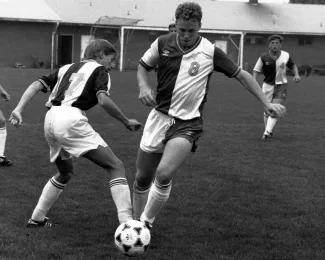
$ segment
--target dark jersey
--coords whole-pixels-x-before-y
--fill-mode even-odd
[[[105,67],[93,60],[87,60],[78,63],[68,64],[48,75],[42,77],[38,80],[44,86],[42,90],[44,92],[51,92],[48,102],[46,104],[47,107],[58,106],[69,106],[76,107],[84,111],[89,109],[98,103],[97,94],[103,92],[109,96],[110,83],[110,79],[108,71]]]
[[[158,37],[140,60],[140,64],[149,70],[154,68],[158,65],[157,77],[158,83],[156,100],[157,104],[156,109],[161,112],[170,116],[186,120],[202,116],[202,112],[208,90],[209,82],[210,77],[213,71],[223,72],[227,77],[235,77],[241,69],[236,64],[232,62],[222,50],[214,46],[210,41],[203,37],[199,37],[195,45],[190,50],[184,51],[178,42],[177,34],[169,34]]]
[[[269,52],[266,52],[261,55],[258,60],[254,68],[255,71],[259,72],[264,74],[264,82],[271,85],[279,84],[283,84],[287,83],[286,72],[287,66],[289,69],[293,69],[295,65],[290,56],[288,52],[283,51],[282,50],[280,55],[276,60],[270,56]]]

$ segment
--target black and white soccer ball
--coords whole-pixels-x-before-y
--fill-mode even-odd
[[[142,222],[135,220],[130,220],[121,224],[120,224],[116,230],[114,237],[115,244],[119,251],[125,255],[130,257],[142,255],[146,251],[149,246],[151,237],[150,231]]]

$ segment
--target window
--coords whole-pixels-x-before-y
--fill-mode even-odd
[[[298,39],[298,45],[311,45],[312,43],[312,36],[308,36],[304,35],[305,36],[299,36]]]
[[[262,45],[266,44],[266,40],[265,40],[264,36],[246,36],[245,39],[245,43],[251,45]]]

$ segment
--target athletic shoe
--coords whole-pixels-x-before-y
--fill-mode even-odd
[[[273,134],[271,133],[266,134],[264,133],[262,137],[263,142],[264,141],[268,141],[271,140]]]
[[[12,165],[12,161],[3,156],[0,156],[0,166],[11,166]]]
[[[53,224],[49,222],[48,223],[48,219],[47,217],[43,220],[45,221],[36,221],[32,219],[29,219],[28,224],[27,222],[27,227],[30,228],[36,228],[34,227],[39,228],[37,227],[51,228]]]
[[[142,221],[142,222],[150,231],[153,227],[153,226],[150,222],[146,221]]]

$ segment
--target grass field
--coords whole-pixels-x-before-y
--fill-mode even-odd
[[[154,260],[158,259],[259,260],[306,260],[325,259],[325,188],[324,165],[324,78],[319,76],[303,77],[301,83],[289,85],[287,105],[289,115],[276,125],[273,141],[266,143],[262,142],[263,124],[262,108],[258,101],[234,80],[229,80],[219,73],[212,76],[208,102],[205,109],[206,134],[201,138],[197,152],[187,160],[175,177],[170,199],[157,218],[152,233],[152,241],[148,253],[136,259]],[[51,220],[61,224],[50,230],[32,230],[24,228],[44,185],[56,172],[56,166],[49,164],[48,148],[43,135],[43,118],[46,111],[44,104],[48,96],[40,92],[26,110],[24,126],[17,129],[9,125],[6,154],[15,164],[9,168],[0,168],[0,228],[0,260],[98,260],[129,259],[119,253],[113,244],[113,235],[118,224],[115,208],[108,187],[108,182],[104,171],[84,159],[75,160],[75,175],[49,213]],[[91,123],[125,164],[130,186],[134,181],[135,159],[142,132],[130,133],[119,123],[105,114],[101,108],[97,107],[87,113]],[[128,116],[135,117],[144,123],[149,110],[137,100],[136,72],[112,72],[112,98]],[[0,106],[7,117],[25,88],[35,79],[49,71],[22,69],[1,69],[0,74],[0,83],[11,93],[12,101],[7,103],[1,101]]]

